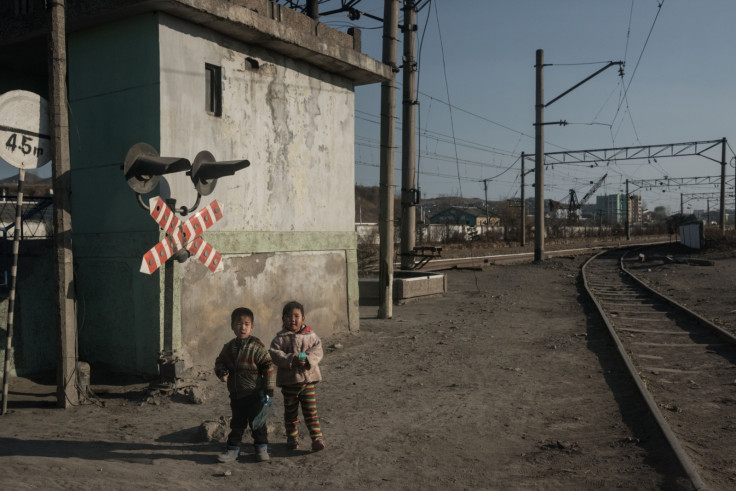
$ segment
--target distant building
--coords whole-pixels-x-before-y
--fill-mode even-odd
[[[628,211],[630,223],[643,223],[643,217],[642,199],[640,195],[630,195],[628,209],[626,202],[626,194],[612,194],[614,195],[596,196],[596,214],[598,218],[610,224],[625,224],[627,213]]]
[[[596,212],[602,221],[609,224],[624,224],[626,213],[626,194],[611,194],[613,195],[597,196],[596,199]]]
[[[430,217],[430,224],[440,224],[463,225],[474,227],[484,224],[488,222],[485,211],[474,207],[450,207]]]
[[[629,214],[631,223],[643,223],[643,215],[642,200],[641,195],[631,195],[629,198]]]

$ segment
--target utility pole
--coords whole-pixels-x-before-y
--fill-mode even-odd
[[[382,62],[392,67],[392,77],[390,81],[381,83],[381,119],[380,140],[379,235],[380,239],[379,254],[379,306],[378,317],[384,319],[392,318],[393,287],[394,225],[394,156],[395,144],[394,140],[396,76],[397,70],[396,57],[398,41],[398,20],[399,0],[384,0],[384,16]]]
[[[536,52],[536,93],[535,116],[535,253],[534,257],[536,262],[544,260],[544,235],[545,231],[544,208],[544,107],[543,72],[544,54],[543,50],[539,49]]]
[[[489,218],[488,200],[487,191],[488,188],[487,183],[488,179],[484,179],[483,181],[484,187],[485,207],[486,223],[488,226]]]
[[[710,212],[710,199],[706,199],[707,209],[707,214],[706,225],[710,225],[711,221]]]
[[[630,240],[630,222],[629,218],[630,214],[629,193],[629,181],[627,177],[626,182],[626,189],[625,202],[626,209],[625,222],[625,226],[626,240]]]
[[[72,230],[70,195],[70,157],[68,131],[66,35],[65,30],[65,0],[56,0],[50,4],[51,20],[49,99],[50,130],[52,145],[52,175],[54,239],[54,259],[56,271],[56,322],[58,330],[57,385],[57,406],[64,408],[76,405],[80,402],[76,381],[77,349],[77,337],[73,280]]]
[[[721,176],[720,199],[720,215],[719,219],[721,235],[724,236],[725,234],[725,224],[726,220],[725,199],[726,177],[726,138],[723,138],[722,141]]]
[[[544,135],[543,126],[547,124],[554,124],[567,125],[566,120],[552,123],[544,123],[544,108],[552,104],[615,64],[620,66],[619,74],[623,75],[623,68],[624,62],[609,62],[603,67],[545,104],[543,90],[543,78],[544,56],[543,50],[539,49],[536,52],[536,83],[535,128],[535,205],[536,212],[535,221],[535,262],[543,261],[544,257],[544,159]]]
[[[319,0],[307,0],[306,5],[306,12],[305,10],[306,15],[313,19],[318,20],[319,18]]]
[[[417,28],[415,23],[416,13],[414,0],[404,0],[404,23],[402,27],[404,43],[403,56],[403,99],[402,128],[402,177],[401,200],[402,211],[401,228],[401,269],[411,269],[414,262],[413,253],[415,242],[417,192],[414,187],[415,177],[415,114],[414,107],[417,103],[415,89],[415,76],[417,65],[415,58],[415,33]]]
[[[525,154],[523,151],[521,154],[521,189],[520,193],[521,199],[521,215],[520,224],[521,228],[520,243],[521,247],[525,246],[526,213],[525,202]]]

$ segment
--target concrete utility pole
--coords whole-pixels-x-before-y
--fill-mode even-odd
[[[725,137],[722,140],[721,175],[720,198],[720,215],[719,219],[721,235],[725,235],[726,217],[726,211],[725,209],[726,205],[725,201],[726,179],[726,147],[727,141]]]
[[[626,182],[625,192],[626,190],[625,199],[626,214],[625,217],[625,230],[626,240],[631,240],[630,229],[630,204],[629,185],[629,181],[627,177]]]
[[[70,158],[68,130],[67,88],[66,81],[67,69],[65,23],[65,0],[55,0],[51,5],[50,47],[49,112],[52,147],[52,175],[54,239],[54,259],[56,270],[56,322],[58,330],[57,385],[57,406],[67,408],[80,403],[76,380],[77,350],[77,335],[75,311],[75,295],[73,281],[72,231],[71,220],[70,191]]]
[[[398,39],[398,20],[399,0],[384,0],[383,50],[382,55],[382,62],[392,67],[393,71],[391,81],[381,83],[381,118],[380,141],[379,234],[380,239],[379,256],[379,306],[378,317],[384,319],[392,318],[393,292],[394,220],[394,185],[393,178],[395,145],[394,141],[396,74],[398,70],[396,62]]]
[[[305,10],[306,15],[313,19],[318,20],[319,18],[319,0],[307,0],[306,7],[306,12]]]
[[[521,178],[520,176],[521,186],[520,194],[521,200],[521,210],[520,225],[521,229],[520,236],[520,244],[522,247],[525,246],[526,236],[525,238],[526,218],[525,195],[525,154],[526,153],[522,152],[521,157]]]
[[[544,210],[544,104],[543,75],[544,52],[540,48],[536,52],[536,93],[535,116],[535,235],[535,253],[534,257],[536,262],[544,260],[544,233],[545,229]]]
[[[415,21],[416,13],[414,0],[405,0],[403,9],[404,13],[404,24],[402,28],[404,38],[403,61],[403,102],[402,125],[402,177],[401,200],[402,211],[401,230],[401,269],[410,269],[413,265],[414,260],[413,253],[416,240],[416,214],[417,192],[414,187],[415,175],[415,114],[414,107],[417,103],[415,89],[415,76],[417,65],[415,58],[415,38],[416,26]]]
[[[536,177],[535,188],[535,207],[536,211],[535,222],[535,261],[542,261],[544,257],[544,193],[543,189],[544,183],[544,135],[543,126],[547,124],[553,124],[568,125],[566,121],[551,123],[544,123],[544,108],[552,104],[615,64],[620,66],[620,74],[623,75],[623,68],[624,62],[609,62],[602,68],[587,77],[548,102],[544,104],[543,83],[544,52],[540,48],[536,52],[536,106],[535,129],[535,171]]]

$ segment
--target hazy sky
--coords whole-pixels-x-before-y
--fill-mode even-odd
[[[729,0],[433,0],[418,13],[417,48],[420,44],[417,182],[424,196],[453,195],[484,198],[483,179],[488,180],[488,198],[496,200],[520,196],[520,153],[534,154],[535,50],[544,49],[544,97],[546,103],[612,61],[625,61],[623,79],[614,65],[545,109],[545,122],[567,120],[569,126],[545,125],[545,152],[707,141],[727,138],[731,147],[736,148],[734,124],[736,117],[736,40],[733,33],[736,2]],[[601,162],[592,168],[587,165],[556,165],[545,172],[545,198],[566,201],[572,187],[581,199],[601,176],[609,174],[597,194],[612,194],[624,190],[626,179],[640,180],[710,176],[720,176],[721,165],[706,158],[695,156],[651,160]],[[379,138],[380,86],[374,85],[356,89],[356,182],[365,185],[379,184]],[[667,206],[674,212],[679,211],[680,194],[718,192],[714,185],[640,190],[646,207]],[[363,28],[363,51],[381,59],[381,25],[364,17],[354,24],[341,14],[320,19],[338,29],[355,24]],[[363,0],[357,7],[382,18],[384,0]],[[733,152],[727,148],[729,189],[733,189]],[[401,187],[401,159],[397,154],[395,184]],[[527,177],[526,197],[534,195],[532,174]],[[720,162],[720,145],[706,154]],[[401,89],[397,95],[397,115],[401,116]],[[705,208],[705,202],[692,201],[693,208]]]
[[[569,126],[545,125],[545,151],[578,150],[729,139],[728,166],[729,193],[733,189],[736,105],[736,40],[732,23],[736,20],[736,0],[432,0],[418,13],[419,84],[417,182],[424,196],[455,195],[484,198],[483,179],[488,181],[488,199],[497,200],[520,196],[520,153],[534,154],[535,50],[544,49],[544,98],[546,103],[612,61],[626,61],[623,78],[613,66],[545,109],[545,122],[567,120]],[[572,187],[580,199],[601,176],[609,174],[597,194],[610,194],[623,191],[625,180],[720,176],[719,163],[697,156],[648,160],[600,162],[598,166],[556,165],[545,172],[545,198],[566,201]],[[380,85],[356,88],[356,182],[363,185],[379,184],[379,139]],[[351,22],[344,13],[320,18],[324,22],[343,31],[353,24],[363,29],[363,51],[380,60],[382,25],[366,16]],[[681,193],[719,192],[713,185],[639,191],[648,209],[663,205],[678,212]],[[356,8],[383,18],[383,0],[362,0]],[[394,185],[401,187],[401,157],[397,152]],[[527,176],[526,196],[533,196],[533,173]],[[340,4],[334,0],[320,6],[323,13]],[[396,95],[397,115],[401,116],[401,87]],[[0,178],[16,170],[3,164]],[[720,146],[707,154],[720,161]],[[693,208],[705,208],[705,202],[692,201]],[[401,145],[401,133],[397,131],[396,144]],[[399,44],[399,60],[404,48]]]

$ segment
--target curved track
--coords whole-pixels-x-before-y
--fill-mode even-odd
[[[612,250],[595,255],[583,267],[583,277],[586,289],[597,306],[634,380],[671,446],[696,489],[733,489],[736,470],[733,451],[736,447],[736,338],[668,298],[650,289],[627,272],[625,268],[626,259],[624,250]]]

